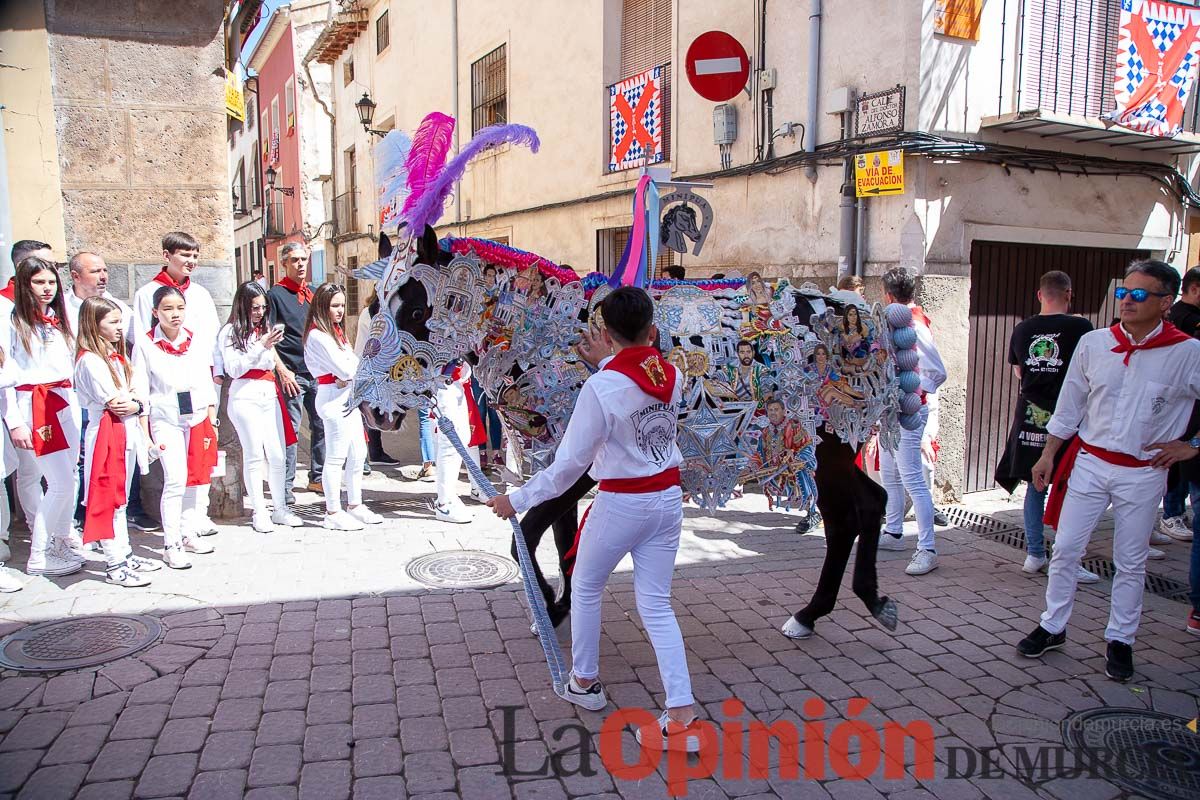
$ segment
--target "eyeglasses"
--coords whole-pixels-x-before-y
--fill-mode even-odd
[[[1161,297],[1172,297],[1171,293],[1151,292],[1143,288],[1131,289],[1124,287],[1117,287],[1114,291],[1114,295],[1117,300],[1123,300],[1127,297],[1138,303],[1145,302],[1150,296]]]

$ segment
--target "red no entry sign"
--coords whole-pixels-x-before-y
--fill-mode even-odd
[[[716,102],[723,102],[736,96],[746,84],[749,74],[749,60],[744,48],[734,37],[723,31],[709,31],[696,38],[689,47],[686,56],[686,71],[689,82],[695,91],[703,97]]]

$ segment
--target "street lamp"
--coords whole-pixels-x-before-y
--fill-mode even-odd
[[[276,183],[278,172],[273,166],[269,166],[265,174],[269,192],[273,192],[277,191],[287,196],[294,196],[294,188],[288,187],[276,187]]]
[[[368,92],[364,92],[361,98],[355,104],[361,124],[367,133],[382,137],[386,136],[387,131],[373,129],[371,125],[377,105],[369,96]]]

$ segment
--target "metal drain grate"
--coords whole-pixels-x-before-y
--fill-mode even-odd
[[[941,509],[954,525],[955,527],[990,538],[1000,534],[1014,531],[1020,534],[1021,546],[1024,547],[1024,535],[1022,527],[979,513],[970,511],[961,507],[952,506]]]
[[[1078,760],[1095,764],[1100,769],[1099,776],[1135,795],[1153,800],[1190,800],[1200,796],[1200,737],[1187,728],[1188,720],[1153,711],[1101,708],[1072,714],[1062,722],[1063,743],[1076,754]]]
[[[60,671],[92,666],[118,659],[147,648],[157,640],[162,630],[159,620],[146,616],[102,616],[87,618],[55,621],[29,626],[0,640],[0,666],[26,671]]]
[[[450,551],[423,555],[410,561],[405,572],[416,581],[435,588],[470,589],[483,589],[497,587],[516,579],[519,574],[516,564],[509,559],[490,553],[474,551]]]
[[[1189,591],[1188,584],[1169,578],[1158,575],[1147,573],[1145,577],[1146,591],[1159,596],[1178,601],[1184,601]],[[1099,557],[1085,558],[1082,562],[1083,566],[1102,577],[1111,579],[1116,573],[1116,566],[1110,559]]]

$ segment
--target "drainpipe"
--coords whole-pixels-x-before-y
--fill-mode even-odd
[[[452,35],[451,48],[452,70],[452,95],[453,115],[457,120],[453,130],[454,151],[456,156],[460,151],[460,138],[461,120],[458,120],[459,112],[459,62],[458,31],[458,0],[451,0],[451,27]],[[462,217],[461,212],[461,179],[455,182],[454,196],[455,200],[455,224],[461,226]],[[462,233],[461,227],[456,232],[460,237]],[[418,237],[421,232],[415,232]]]
[[[815,152],[818,121],[818,100],[820,69],[820,47],[822,8],[821,0],[811,0],[809,46],[808,83],[808,120],[805,130],[804,150],[810,153]],[[817,176],[816,166],[810,163],[806,170],[806,174],[809,180],[815,183]]]
[[[843,183],[840,190],[841,198],[839,203],[840,215],[840,241],[837,279],[841,279],[849,274],[857,274],[856,246],[858,242],[856,231],[855,189],[853,156],[847,156],[844,160]],[[852,133],[851,128],[852,115],[856,100],[856,94],[852,89],[849,93],[849,109],[842,113],[842,141],[848,140]]]
[[[864,198],[858,198],[856,204],[854,274],[859,277],[864,277],[865,247],[865,227],[866,203]]]

